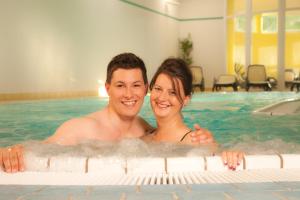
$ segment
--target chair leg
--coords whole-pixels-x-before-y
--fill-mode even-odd
[[[248,93],[249,90],[249,86],[247,84],[245,88]]]
[[[200,89],[203,93],[205,89],[205,88],[201,86]]]
[[[291,86],[290,91],[293,91],[294,87],[294,83],[292,83]]]
[[[234,85],[232,86],[234,91],[238,91],[238,89],[236,85]]]

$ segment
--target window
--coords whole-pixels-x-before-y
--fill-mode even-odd
[[[286,31],[289,32],[300,32],[300,12],[298,11],[294,12],[296,11],[291,11],[286,13]]]
[[[278,22],[277,14],[275,13],[270,13],[268,14],[262,14],[261,19],[261,29],[262,33],[276,33],[277,31],[277,20]],[[300,32],[300,13],[297,11],[289,11],[291,12],[286,12],[286,20],[285,22],[286,32]]]
[[[267,14],[262,14],[261,19],[261,32],[264,33],[277,33],[277,23],[278,19],[277,18],[277,14],[275,13],[269,13]]]
[[[235,26],[235,31],[238,32],[245,32],[246,26],[246,20],[245,16],[238,16],[234,18]],[[256,18],[253,18],[252,23],[252,32],[256,32]]]
[[[236,17],[235,18],[235,22],[234,20],[235,24],[235,31],[238,32],[245,32],[246,18],[243,16],[238,16]]]

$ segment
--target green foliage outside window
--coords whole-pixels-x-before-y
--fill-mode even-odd
[[[293,15],[287,15],[286,18],[286,31],[294,32],[298,31],[296,32],[300,32],[300,15],[297,16]]]
[[[262,15],[261,20],[261,32],[264,33],[276,33],[277,31],[277,15],[275,14],[268,14],[266,15]]]

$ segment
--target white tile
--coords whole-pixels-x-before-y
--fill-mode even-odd
[[[86,169],[86,162],[87,158],[83,157],[78,157],[62,156],[58,156],[56,157],[52,157],[50,158],[50,162],[49,171],[54,172],[78,172],[85,173]]]
[[[32,152],[28,152],[24,154],[24,160],[25,170],[28,171],[48,171],[48,157],[42,157],[37,155]]]
[[[176,157],[172,158],[167,158],[167,172],[195,172],[204,171],[205,167],[204,158],[202,157]]]
[[[280,157],[277,155],[246,155],[245,158],[245,168],[248,169],[280,169],[281,164]]]
[[[130,158],[128,159],[127,160],[127,173],[164,173],[165,171],[165,159],[163,158]]]
[[[126,164],[126,160],[122,158],[114,157],[94,157],[88,159],[88,173],[110,174],[125,174]]]
[[[300,155],[298,154],[281,154],[283,161],[283,168],[286,169],[300,169]]]

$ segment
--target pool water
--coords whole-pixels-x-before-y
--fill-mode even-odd
[[[246,145],[251,146],[261,142],[266,147],[267,145],[272,146],[277,145],[280,149],[282,145],[292,147],[287,151],[300,150],[300,114],[280,116],[254,115],[252,113],[255,109],[284,100],[294,98],[300,98],[300,93],[286,92],[269,92],[247,93],[240,92],[238,93],[200,93],[194,94],[192,100],[189,105],[185,107],[183,111],[184,120],[191,128],[195,122],[212,131],[217,142],[227,147],[235,147],[241,145]],[[25,101],[4,103],[0,104],[0,146],[5,146],[14,144],[29,140],[42,140],[53,134],[59,125],[70,118],[82,116],[100,109],[104,107],[107,103],[108,99],[95,98],[87,98],[60,100]],[[146,96],[144,105],[140,113],[151,125],[155,126],[155,120],[153,116],[149,102],[149,96]]]

